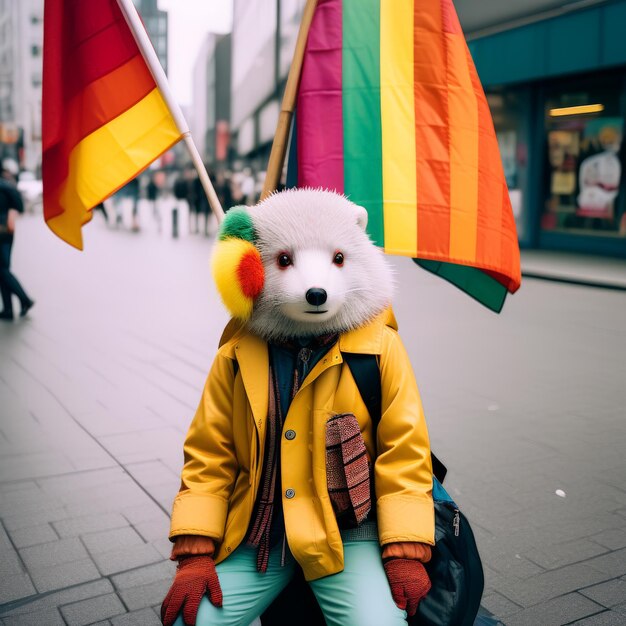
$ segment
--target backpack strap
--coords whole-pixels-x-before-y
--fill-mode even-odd
[[[382,396],[379,365],[377,356],[372,354],[347,353],[342,353],[351,372],[364,403],[373,422],[375,431],[382,416]],[[431,452],[433,474],[442,484],[448,471],[445,465]]]

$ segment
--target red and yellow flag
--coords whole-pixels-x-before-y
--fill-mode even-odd
[[[91,209],[131,180],[181,138],[181,134],[135,41],[116,0],[45,0],[44,25],[44,61],[42,119],[43,150],[42,169],[44,189],[44,217],[51,230],[68,243],[82,250],[81,226],[91,219]]]
[[[520,286],[520,255],[513,216],[490,111],[451,0],[318,0],[306,45],[297,103],[296,129],[297,152],[297,185],[335,189],[369,210],[368,233],[388,253],[414,257],[418,264],[450,281],[496,312],[501,309],[507,292],[514,293]]]

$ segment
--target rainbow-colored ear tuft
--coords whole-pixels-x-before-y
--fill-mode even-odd
[[[220,230],[211,261],[213,276],[224,303],[234,317],[244,321],[248,319],[252,313],[255,298],[261,293],[264,283],[264,270],[259,251],[254,245],[254,229],[251,217],[244,207],[236,207],[228,212]]]
[[[255,239],[255,232],[252,219],[246,207],[239,205],[231,208],[226,214],[223,221],[220,226],[218,233],[218,239],[221,241],[231,238],[242,239],[253,243]]]

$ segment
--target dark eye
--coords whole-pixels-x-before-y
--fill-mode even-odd
[[[338,266],[342,266],[344,262],[344,256],[342,252],[338,251],[337,251],[334,256],[333,263]]]
[[[291,256],[288,254],[283,252],[278,255],[277,260],[279,267],[284,268],[288,267],[288,266],[292,265],[293,262]]]

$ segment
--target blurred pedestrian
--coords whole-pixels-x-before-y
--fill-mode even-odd
[[[245,167],[242,172],[241,191],[243,198],[243,203],[250,206],[256,204],[255,191],[255,178],[251,168],[249,167]]]
[[[108,224],[108,214],[105,207],[104,202],[100,202],[98,205],[94,206],[92,213],[93,211],[94,215],[96,211],[100,211],[103,215],[106,223]]]
[[[204,235],[209,236],[209,222],[212,212],[209,202],[199,177],[193,179],[193,187],[194,199],[196,204],[197,220],[200,214],[204,216]],[[215,188],[216,182],[215,176],[212,170],[207,167],[207,171],[213,187]],[[198,227],[196,227],[196,232],[198,231]]]
[[[138,214],[138,207],[140,188],[139,178],[137,177],[128,182],[124,188],[131,199],[132,203],[132,221],[131,230],[137,233],[140,229]]]
[[[150,175],[150,177],[146,187],[146,196],[152,210],[153,217],[157,224],[158,232],[161,232],[162,220],[160,211],[157,205],[157,200],[161,190],[156,180],[157,174]]]
[[[233,199],[230,180],[227,173],[223,170],[219,170],[216,175],[215,186],[215,190],[222,207],[225,212],[231,208],[233,204]]]
[[[149,181],[146,188],[146,193],[148,201],[150,202],[154,217],[156,217],[157,213],[156,206],[156,201],[158,197],[159,189],[154,179],[154,177],[150,177]]]
[[[20,301],[21,307],[20,315],[22,318],[35,303],[28,296],[15,276],[10,272],[10,261],[15,229],[16,218],[18,214],[23,212],[23,203],[20,195],[15,185],[5,179],[3,170],[3,176],[0,180],[0,291],[3,303],[3,309],[0,315],[0,319],[9,321],[14,319],[12,301],[12,296],[16,295]]]
[[[242,190],[243,174],[240,172],[233,172],[231,176],[231,182],[230,186],[232,203],[234,205],[240,205],[245,204],[245,198],[244,194]]]
[[[188,200],[189,204],[189,234],[195,234],[199,232],[199,215],[202,211],[201,200],[202,189],[200,181],[195,171],[192,171],[188,182],[189,188],[188,190],[189,196]]]
[[[176,180],[173,187],[173,192],[176,202],[172,212],[172,234],[173,238],[178,237],[178,229],[179,219],[185,210],[191,211],[192,197],[192,181],[190,180],[191,172],[183,171]]]

